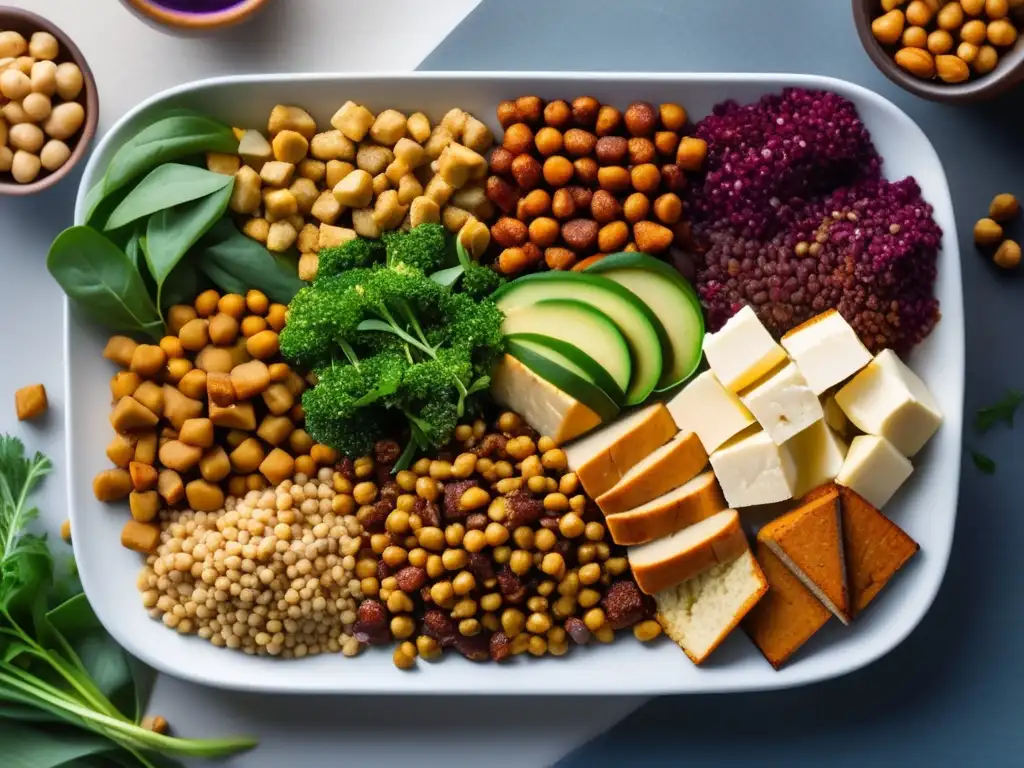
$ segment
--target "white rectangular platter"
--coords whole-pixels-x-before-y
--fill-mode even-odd
[[[434,121],[458,105],[488,123],[498,133],[494,109],[500,100],[526,94],[568,99],[587,94],[622,108],[634,100],[682,102],[696,121],[724,98],[748,102],[790,86],[837,91],[854,102],[871,133],[890,179],[915,176],[944,233],[936,290],[944,319],[908,361],[933,391],[945,413],[945,425],[915,461],[914,475],[885,511],[920,543],[922,551],[850,628],[831,621],[783,671],[774,671],[739,629],[700,669],[667,639],[643,646],[626,633],[612,645],[575,648],[563,658],[521,658],[506,664],[474,664],[450,654],[438,664],[420,664],[415,672],[395,669],[389,651],[371,650],[352,660],[336,654],[292,661],[253,657],[217,648],[197,638],[180,636],[147,617],[135,585],[141,557],[122,548],[118,540],[128,509],[96,502],[91,491],[92,476],[109,465],[103,451],[110,437],[108,384],[112,366],[100,356],[105,335],[73,312],[66,312],[67,468],[75,552],[85,590],[103,624],[126,649],[163,673],[218,687],[288,693],[631,694],[726,692],[781,688],[826,679],[858,669],[890,651],[912,631],[932,604],[946,568],[954,531],[960,462],[964,366],[963,307],[956,230],[947,182],[937,154],[921,129],[890,102],[857,85],[818,76],[757,74],[419,73],[404,75],[263,75],[214,79],[181,86],[150,98],[117,123],[98,146],[81,181],[75,220],[82,220],[84,193],[98,181],[111,155],[134,131],[173,107],[191,107],[239,126],[265,126],[271,107],[280,102],[307,108],[322,126],[346,99],[366,104],[371,110],[425,111]]]

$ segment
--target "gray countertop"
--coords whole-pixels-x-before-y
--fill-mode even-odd
[[[848,3],[842,0],[518,0],[487,0],[422,64],[423,69],[809,72],[851,80],[889,97],[921,125],[941,156],[949,179],[960,232],[967,333],[965,447],[980,449],[999,462],[995,476],[982,475],[967,456],[963,463],[957,529],[951,560],[939,598],[916,631],[896,650],[869,668],[838,680],[787,692],[703,697],[667,697],[650,702],[604,736],[563,761],[565,766],[586,766],[628,760],[629,765],[676,763],[699,765],[759,762],[792,765],[934,764],[1019,765],[1024,744],[1019,718],[1024,702],[1024,665],[1019,654],[1021,621],[1018,610],[1024,579],[1018,560],[1024,529],[1019,482],[1021,431],[1000,427],[981,437],[971,427],[975,410],[996,401],[1008,387],[1024,387],[1024,357],[1019,353],[1024,311],[1021,274],[1003,274],[973,248],[971,227],[995,193],[1009,191],[1024,196],[1024,90],[985,105],[951,106],[929,103],[896,88],[875,69],[859,44]],[[1016,237],[1024,236],[1024,223],[1017,222]]]

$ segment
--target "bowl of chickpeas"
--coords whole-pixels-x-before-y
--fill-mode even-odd
[[[871,59],[888,78],[905,89],[930,100],[953,103],[978,101],[998,96],[1024,80],[1024,45],[1019,40],[1019,31],[1024,29],[1024,0],[852,0],[855,23],[863,46]]]
[[[93,76],[81,52],[68,35],[49,21],[31,12],[16,8],[0,7],[0,195],[18,196],[34,194],[52,186],[65,177],[86,152],[95,133],[98,114],[98,96]]]

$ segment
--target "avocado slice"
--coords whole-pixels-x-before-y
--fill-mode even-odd
[[[619,408],[605,392],[576,372],[553,361],[548,357],[537,352],[527,344],[508,337],[506,341],[506,352],[518,360],[536,374],[592,410],[598,415],[602,422],[612,421],[619,414]]]
[[[518,310],[507,314],[502,326],[505,337],[522,334],[535,334],[563,341],[575,347],[593,359],[600,359],[605,370],[620,390],[625,390],[631,378],[633,369],[628,345],[615,324],[602,312],[582,302],[569,299],[543,299]]]
[[[620,407],[625,401],[625,394],[603,367],[593,358],[568,342],[548,336],[537,334],[515,334],[506,338],[535,352],[572,371],[600,388]]]
[[[646,304],[659,319],[666,332],[668,344],[663,351],[665,358],[662,375],[657,384],[657,391],[669,389],[689,379],[700,364],[704,330],[703,313],[697,294],[689,282],[672,266],[649,255],[637,252],[622,252],[610,255],[590,266],[584,272],[601,275],[617,283],[643,299]]]
[[[508,318],[529,310],[530,306],[547,299],[564,299],[586,304],[598,310],[613,322],[628,345],[632,364],[632,375],[625,389],[627,406],[642,403],[655,388],[662,376],[663,348],[668,346],[667,335],[656,315],[632,292],[613,281],[599,275],[558,271],[551,271],[524,276],[500,288],[492,297]],[[591,354],[595,359],[605,363],[603,356]],[[547,335],[556,335],[540,328],[537,332]]]

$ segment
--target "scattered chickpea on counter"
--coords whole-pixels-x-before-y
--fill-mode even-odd
[[[1016,41],[1018,33],[1010,14],[1014,6],[1019,5],[1008,0],[963,0],[948,2],[935,0],[882,0],[883,14],[872,20],[872,35],[884,46],[901,46],[893,55],[897,65],[921,79],[937,78],[947,83],[959,83],[970,79],[972,70],[977,77],[993,71],[999,60],[999,49],[1009,49]]]
[[[0,31],[0,166],[0,177],[9,174],[17,183],[30,184],[43,172],[53,172],[65,164],[72,154],[69,143],[81,129],[85,121],[85,108],[78,100],[83,91],[84,77],[78,65],[72,62],[55,63],[60,56],[59,41],[49,32],[34,32],[28,41],[20,33],[13,31]]]
[[[123,368],[110,379],[113,407],[110,419],[116,433],[106,452],[115,467],[99,473],[92,484],[96,498],[104,502],[128,498],[132,517],[121,536],[125,547],[146,553],[154,550],[160,533],[155,521],[165,507],[186,504],[194,511],[210,512],[223,508],[227,496],[244,497],[246,493],[276,486],[298,472],[313,476],[319,467],[332,465],[338,458],[333,450],[316,444],[302,428],[304,418],[300,398],[308,383],[278,356],[278,332],[284,327],[286,307],[272,303],[260,291],[221,295],[211,290],[198,295],[193,305],[175,305],[167,311],[168,333],[158,344],[139,344],[124,336],[111,337],[103,355]]]
[[[505,132],[500,145],[492,154],[486,188],[488,198],[503,214],[491,228],[491,237],[502,249],[497,259],[498,270],[509,277],[544,266],[558,270],[582,268],[601,255],[624,250],[661,254],[689,240],[680,194],[686,183],[686,173],[700,170],[708,148],[703,140],[684,135],[688,124],[686,109],[677,104],[631,103],[624,112],[588,96],[545,103],[536,95],[501,102],[496,113]]]
[[[980,219],[974,224],[973,234],[976,245],[982,248],[996,247],[992,257],[995,264],[1004,269],[1014,269],[1021,263],[1021,246],[1013,239],[1004,239],[1004,225],[1020,216],[1020,205],[1015,196],[1009,193],[1002,193],[995,196],[989,205],[989,217]]]
[[[15,393],[16,414],[19,421],[24,421],[34,419],[44,414],[48,408],[48,399],[44,384],[33,384],[18,389]]]
[[[398,642],[392,657],[397,668],[412,669],[418,657],[432,662],[449,646],[473,661],[502,661],[516,654],[564,656],[572,643],[611,642],[617,630],[633,626],[636,637],[645,642],[657,636],[649,602],[631,580],[624,550],[611,543],[596,507],[585,495],[574,473],[568,471],[565,453],[546,437],[538,437],[515,413],[503,413],[490,433],[484,420],[458,426],[452,455],[421,459],[380,486],[367,478],[375,465],[369,458],[355,461],[356,483],[351,493],[370,547],[359,552],[355,570],[363,597],[354,631],[356,639],[375,645]]]
[[[209,170],[235,175],[236,181],[230,205],[233,212],[250,217],[243,225],[244,233],[278,253],[297,245],[300,255],[299,274],[306,281],[315,277],[319,250],[357,237],[378,238],[388,230],[407,229],[426,222],[442,223],[453,234],[472,222],[488,222],[493,216],[493,207],[485,195],[483,182],[488,167],[484,156],[494,141],[488,126],[459,108],[452,108],[434,127],[424,113],[407,115],[390,108],[375,115],[365,107],[348,100],[331,118],[331,129],[320,131],[311,114],[296,106],[275,105],[266,129],[269,140],[258,130],[236,130],[240,140],[239,156],[210,153],[206,159]],[[478,258],[490,241],[481,242],[482,232],[474,230],[466,244]]]

